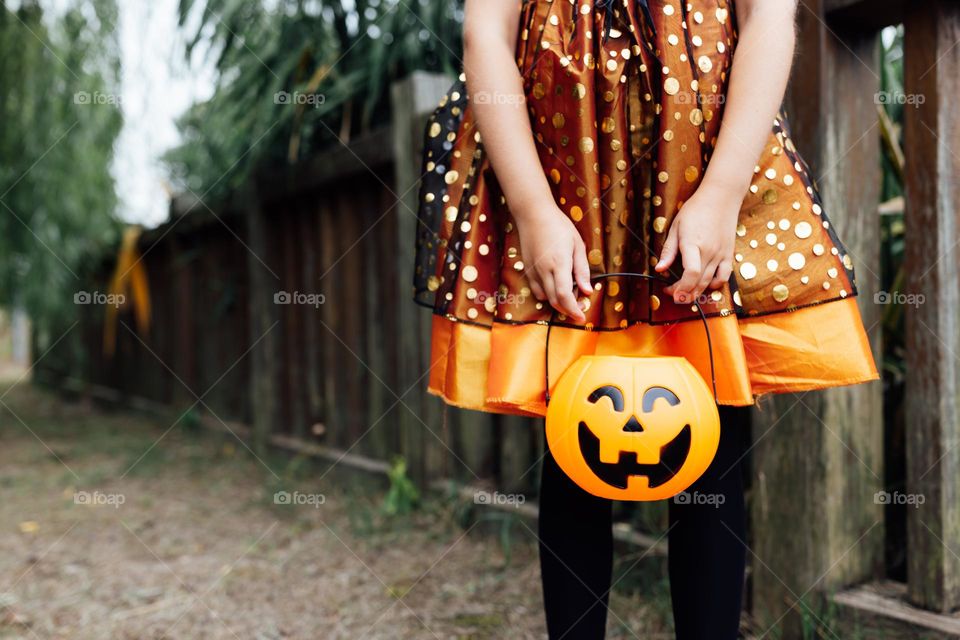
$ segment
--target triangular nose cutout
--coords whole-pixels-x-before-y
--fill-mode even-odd
[[[624,425],[623,431],[628,432],[643,432],[644,430],[640,423],[635,415],[632,415],[628,422]]]

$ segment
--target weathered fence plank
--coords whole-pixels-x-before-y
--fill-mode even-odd
[[[925,8],[911,7],[905,22],[905,89],[907,96],[922,97],[922,102],[905,110],[905,153],[910,169],[907,176],[906,253],[907,292],[916,295],[921,303],[906,307],[907,369],[906,414],[911,418],[907,434],[907,486],[910,493],[924,495],[925,501],[917,509],[908,509],[908,592],[911,602],[926,608],[945,612],[960,607],[960,401],[960,308],[958,244],[960,240],[960,112],[957,108],[956,86],[960,73],[960,4],[943,0],[927,2]]]
[[[883,488],[882,389],[878,383],[851,388],[772,397],[753,412],[754,482],[751,518],[753,535],[752,592],[754,612],[763,630],[775,625],[780,638],[800,638],[802,618],[817,610],[818,593],[875,577],[882,567],[883,514],[873,495]],[[879,144],[875,98],[879,85],[876,31],[845,32],[843,40],[827,25],[823,0],[804,2],[799,14],[801,49],[788,100],[794,135],[819,184],[832,221],[837,225],[857,268],[860,308],[879,361],[879,313],[872,295],[879,287],[879,223],[876,214],[880,183]]]

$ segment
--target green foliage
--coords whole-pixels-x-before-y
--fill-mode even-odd
[[[419,491],[408,476],[406,463],[403,458],[396,458],[388,474],[390,485],[389,489],[383,500],[382,509],[387,515],[399,515],[411,513],[416,507],[420,499]]]
[[[0,11],[0,222],[0,305],[16,304],[24,307],[41,328],[57,322],[64,327],[76,313],[73,296],[90,281],[83,278],[93,264],[117,242],[119,225],[114,215],[117,203],[110,167],[122,120],[117,97],[120,66],[116,36],[117,9],[116,0],[77,0],[56,4],[57,14],[47,13],[37,0],[26,0],[13,9],[9,2]]]
[[[179,121],[185,142],[165,157],[179,185],[202,196],[222,197],[244,182],[257,166],[279,166],[299,160],[338,139],[344,140],[384,123],[389,117],[389,82],[419,69],[457,73],[459,68],[461,4],[456,0],[179,0],[180,21],[189,34],[186,53],[189,60],[202,54],[215,65],[218,77],[215,93],[209,100],[195,105]]]

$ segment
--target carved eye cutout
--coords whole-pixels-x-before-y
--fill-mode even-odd
[[[623,412],[625,404],[623,393],[618,387],[607,385],[598,388],[591,393],[587,400],[592,404],[596,404],[601,398],[606,397],[610,399],[616,412]]]
[[[680,401],[676,394],[663,387],[655,386],[645,390],[642,401],[642,409],[643,413],[648,413],[652,412],[657,399],[665,399],[670,406],[676,406],[680,404]]]

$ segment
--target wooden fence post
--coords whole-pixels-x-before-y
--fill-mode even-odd
[[[397,311],[398,387],[395,391],[406,406],[400,405],[396,413],[401,435],[400,448],[407,461],[411,475],[421,481],[443,476],[449,453],[435,436],[444,439],[442,403],[425,392],[429,365],[431,312],[415,305],[412,299],[412,290],[420,174],[423,132],[426,120],[453,81],[445,75],[416,72],[392,86],[392,128],[395,164],[394,188],[398,200],[394,214],[396,221],[396,267],[393,272],[398,290],[401,294]]]
[[[786,639],[801,638],[803,617],[814,621],[823,617],[818,603],[820,594],[877,576],[883,563],[883,513],[874,496],[883,486],[882,391],[879,383],[848,388],[779,396],[764,401],[753,413],[753,489],[751,498],[753,614],[760,626],[758,636],[775,626],[774,636]],[[872,298],[879,287],[879,223],[877,212],[880,185],[879,142],[875,96],[879,88],[876,30],[838,34],[827,23],[825,0],[807,0],[799,9],[800,54],[791,85],[788,111],[799,150],[809,162],[824,197],[827,212],[839,230],[858,270],[859,305],[877,357],[879,353],[879,311]]]
[[[960,379],[960,298],[957,284],[960,277],[960,119],[956,91],[960,77],[960,4],[946,0],[912,3],[905,20],[905,94],[916,103],[905,108],[905,155],[908,163],[906,225],[907,248],[906,253],[907,293],[917,296],[915,304],[906,306],[907,366],[906,412],[910,421],[907,438],[907,491],[924,497],[924,503],[908,510],[908,598],[918,606],[944,612],[960,607]]]
[[[280,350],[278,326],[279,313],[273,297],[278,290],[278,284],[262,262],[269,264],[269,239],[270,227],[267,223],[255,188],[250,186],[244,198],[248,247],[246,271],[249,282],[249,340],[251,364],[249,371],[249,382],[254,450],[259,453],[265,451],[270,434],[277,426],[278,398],[279,389],[277,360]]]

